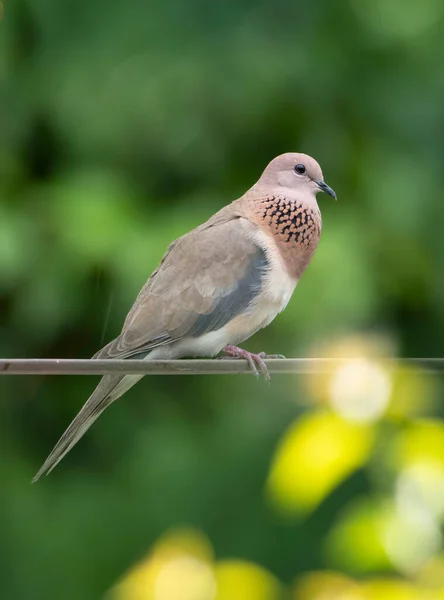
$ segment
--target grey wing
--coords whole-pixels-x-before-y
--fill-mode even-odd
[[[159,266],[140,293],[126,320],[121,334],[97,354],[94,358],[125,358],[146,352],[157,346],[174,342],[186,336],[197,337],[220,328],[236,316],[246,310],[260,292],[269,265],[265,251],[253,241],[255,226],[240,217],[202,230],[199,228],[173,243]]]

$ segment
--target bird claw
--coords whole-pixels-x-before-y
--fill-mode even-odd
[[[270,381],[271,378],[267,367],[263,359],[272,358],[285,358],[281,355],[267,355],[266,353],[262,352],[258,354],[252,353],[233,345],[228,345],[223,349],[226,355],[220,358],[226,359],[231,358],[243,359],[247,360],[251,370],[257,378],[260,374],[256,365],[257,364],[266,381]]]

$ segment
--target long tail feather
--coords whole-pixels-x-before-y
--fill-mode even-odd
[[[44,474],[49,474],[54,468],[81,438],[95,421],[111,403],[117,399],[136,383],[140,380],[142,376],[126,376],[106,375],[102,379],[97,387],[61,437],[48,457],[32,481],[34,483]]]

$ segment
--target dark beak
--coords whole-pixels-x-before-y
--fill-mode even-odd
[[[335,191],[323,181],[322,180],[316,182],[321,191],[325,192],[330,195],[330,196],[336,200],[337,200],[337,197]]]

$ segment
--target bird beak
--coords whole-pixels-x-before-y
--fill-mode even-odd
[[[335,199],[337,201],[337,197],[335,191],[323,181],[321,179],[320,181],[316,181],[316,183],[321,191],[325,192]]]

